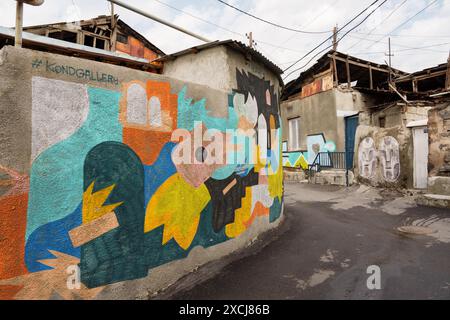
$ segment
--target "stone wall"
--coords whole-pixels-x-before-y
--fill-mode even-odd
[[[450,195],[450,100],[449,102],[440,104],[429,111],[428,129],[429,133],[429,165],[428,169],[429,173],[429,180],[428,184],[429,192],[436,194],[446,195]]]
[[[413,144],[411,130],[403,126],[398,126],[390,128],[381,128],[372,126],[360,125],[357,130],[355,141],[355,157],[354,161],[355,165],[354,172],[358,182],[378,187],[409,188],[413,187],[413,153],[412,148]]]

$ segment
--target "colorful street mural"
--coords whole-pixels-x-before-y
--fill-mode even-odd
[[[312,164],[316,158],[317,154],[321,152],[332,152],[336,151],[336,145],[333,140],[332,142],[331,140],[327,141],[324,134],[316,134],[312,135],[308,135],[307,137],[308,163]]]
[[[51,299],[55,295],[66,299],[81,298],[95,298],[105,285],[145,277],[156,267],[187,256],[196,245],[207,248],[237,237],[245,232],[259,216],[273,223],[280,217],[283,203],[281,127],[277,94],[270,82],[236,69],[237,88],[228,94],[228,106],[216,106],[214,101],[194,100],[189,96],[189,87],[185,86],[175,94],[169,82],[147,81],[133,81],[123,84],[121,92],[39,77],[32,77],[32,164],[30,177],[21,175],[11,169],[0,167],[0,281],[0,299]],[[212,139],[198,143],[189,139],[190,135],[213,130],[214,137],[233,141],[235,155],[226,150],[225,157],[236,157],[242,160],[209,163],[208,159],[215,154],[216,141]],[[81,280],[81,287],[73,293],[67,285],[68,269]],[[227,116],[221,118],[211,115],[212,108],[226,108]],[[244,130],[245,134],[230,137],[229,130]],[[180,163],[177,159],[188,154],[191,163]],[[255,146],[240,143],[254,138],[258,141]],[[257,161],[252,163],[250,154],[256,154]],[[184,133],[174,137],[175,131]]]
[[[308,152],[303,152],[300,151],[296,152],[283,152],[283,166],[287,168],[301,168],[305,170],[309,169],[308,168]]]

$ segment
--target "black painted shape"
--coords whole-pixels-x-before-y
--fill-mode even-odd
[[[114,210],[119,223],[119,227],[110,231],[95,239],[81,246],[81,260],[80,264],[81,276],[81,281],[89,288],[101,286],[121,281],[145,277],[148,270],[143,259],[144,247],[143,248],[145,211],[144,202],[144,170],[140,158],[127,146],[118,142],[104,142],[93,148],[86,157],[84,167],[84,191],[88,188],[91,183],[95,181],[94,188],[95,192],[115,184],[114,188],[104,205],[111,204],[124,201],[121,205]]]
[[[255,97],[258,105],[258,114],[263,114],[268,124],[270,120],[270,115],[274,115],[276,128],[280,128],[280,121],[278,115],[280,114],[279,110],[278,99],[277,95],[274,91],[274,86],[271,86],[269,81],[262,79],[251,73],[247,73],[244,71],[240,72],[237,68],[236,73],[237,89],[233,91],[243,94],[245,96],[245,100],[247,100],[249,95],[250,94]],[[266,99],[266,92],[268,89],[271,97],[271,105],[268,105]]]
[[[255,173],[253,168],[245,178],[235,174],[223,180],[218,180],[210,178],[205,183],[211,196],[211,200],[213,211],[212,225],[215,232],[219,232],[228,224],[234,222],[235,218],[235,210],[241,208],[242,204],[242,199],[246,194],[246,187],[254,186],[258,184],[259,177],[257,173]],[[237,183],[230,189],[226,195],[223,194],[223,190],[236,178]]]

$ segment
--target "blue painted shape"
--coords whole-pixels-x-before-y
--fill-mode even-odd
[[[83,125],[70,137],[54,145],[39,155],[32,165],[30,177],[30,193],[28,205],[26,239],[40,226],[65,217],[77,207],[83,194],[83,166],[86,155],[96,145],[105,141],[122,141],[122,126],[118,120],[119,114],[119,103],[120,93],[98,88],[88,88],[90,108],[88,117]]]
[[[39,260],[55,258],[48,250],[52,250],[64,253],[76,257],[80,258],[80,248],[74,248],[68,234],[69,231],[81,225],[82,220],[81,215],[81,203],[73,213],[59,220],[54,221],[39,227],[29,237],[25,247],[25,262],[29,272],[35,272],[52,269],[53,268],[38,262]]]
[[[178,128],[182,128],[191,131],[194,129],[194,122],[199,122],[200,121],[209,129],[217,129],[224,132],[228,129],[237,129],[238,119],[233,107],[228,107],[228,118],[223,118],[210,116],[211,111],[206,109],[206,99],[202,99],[193,103],[192,102],[193,98],[186,98],[187,87],[185,85],[178,95],[178,109],[177,122]]]
[[[176,173],[176,168],[171,159],[171,154],[176,144],[171,142],[165,144],[161,150],[159,155],[156,161],[150,166],[144,166],[144,183],[145,204],[148,204],[151,198],[158,188],[171,176]]]

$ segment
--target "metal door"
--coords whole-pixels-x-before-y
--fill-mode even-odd
[[[359,117],[357,114],[356,116],[346,117],[345,120],[345,141],[346,163],[346,168],[349,169],[353,169],[354,148],[355,142],[355,137],[356,131],[359,121]]]
[[[414,161],[413,165],[414,171],[414,187],[418,189],[427,189],[428,173],[428,131],[426,127],[413,128]]]

